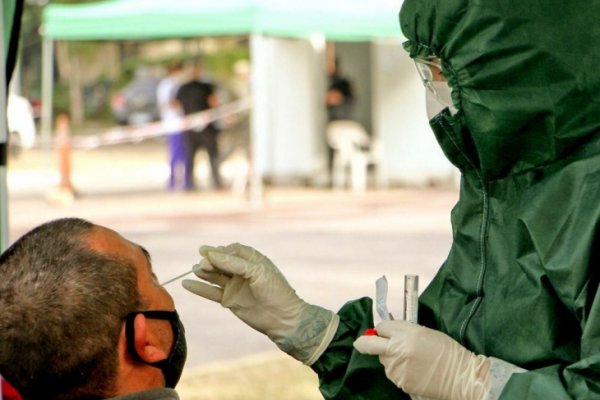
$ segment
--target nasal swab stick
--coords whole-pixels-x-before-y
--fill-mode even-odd
[[[161,283],[161,286],[164,286],[179,279],[192,273],[193,273],[193,270],[190,270],[173,278],[168,280],[165,282]]]

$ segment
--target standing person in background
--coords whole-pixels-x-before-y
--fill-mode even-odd
[[[197,127],[184,131],[184,145],[187,155],[186,160],[187,164],[186,185],[186,189],[192,190],[195,188],[194,175],[194,167],[196,151],[200,148],[205,148],[208,154],[211,170],[213,185],[214,189],[220,189],[223,187],[219,169],[219,156],[218,137],[219,129],[213,121],[204,127]],[[202,66],[201,62],[197,62],[193,67],[191,80],[180,87],[176,95],[176,98],[185,116],[186,115],[212,109],[218,106],[218,98],[215,91],[215,87],[212,83],[202,80]]]
[[[340,60],[336,57],[335,62],[328,64],[328,86],[326,94],[326,101],[328,121],[343,120],[352,119],[353,106],[355,98],[353,85],[349,79],[342,74]]]
[[[160,82],[158,86],[156,95],[161,119],[163,123],[163,128],[168,131],[167,139],[169,152],[169,157],[170,173],[168,186],[169,190],[175,190],[181,188],[187,188],[187,184],[190,172],[188,168],[187,156],[184,144],[183,134],[180,128],[179,130],[181,114],[175,98],[178,89],[180,85],[182,66],[180,62],[174,62],[169,65],[167,69],[167,74]]]
[[[328,85],[325,99],[327,111],[327,117],[328,123],[339,120],[351,120],[355,98],[353,86],[350,80],[342,74],[341,69],[340,60],[336,57],[334,61],[328,63],[327,67],[328,75]],[[327,141],[328,155],[328,168],[329,174],[331,177],[333,168],[334,149]]]

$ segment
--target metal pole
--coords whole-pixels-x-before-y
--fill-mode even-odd
[[[3,58],[3,67],[0,74],[0,251],[4,251],[8,245],[8,218],[7,173],[7,148],[8,136],[7,127],[6,104],[7,95],[6,86],[6,66],[7,54],[5,44],[4,5],[0,9],[0,54]]]
[[[267,84],[268,80],[265,75],[266,62],[265,58],[267,55],[265,49],[264,37],[261,34],[253,33],[250,38],[251,68],[251,92],[252,104],[250,121],[249,166],[249,201],[254,206],[258,206],[262,205],[263,197],[263,175],[265,167],[266,158],[265,149],[265,137],[268,133],[268,123],[267,119],[268,110],[265,106],[265,98],[267,90]]]
[[[53,60],[54,44],[53,40],[44,38],[42,44],[42,93],[41,116],[41,136],[42,142],[47,144],[51,142],[52,128],[52,104],[53,82]]]

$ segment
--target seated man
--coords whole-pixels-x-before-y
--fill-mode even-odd
[[[80,219],[68,218],[46,223],[25,234],[0,256],[0,373],[27,399],[108,399],[116,396],[120,399],[179,399],[173,388],[179,380],[186,357],[186,345],[183,327],[175,310],[172,298],[158,283],[152,271],[149,254],[144,248],[127,240],[112,230]]]

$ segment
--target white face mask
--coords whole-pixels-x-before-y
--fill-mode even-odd
[[[430,84],[435,93],[431,90],[426,90],[426,107],[428,119],[431,120],[442,111],[448,107],[450,112],[453,116],[457,111],[453,104],[451,96],[452,89],[450,87],[447,82],[441,81],[432,81]]]

